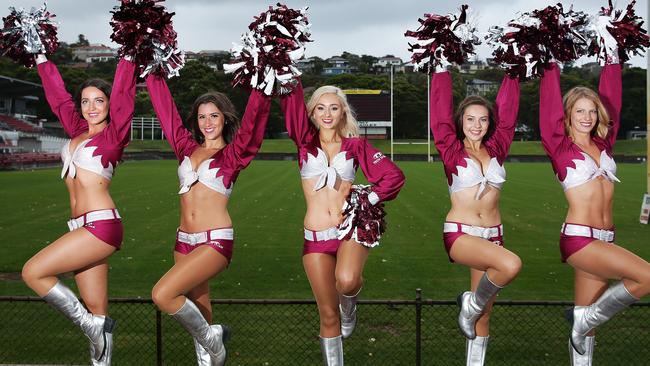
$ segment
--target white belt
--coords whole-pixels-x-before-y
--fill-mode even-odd
[[[561,230],[561,234],[562,233],[568,236],[577,236],[593,238],[599,240],[607,242],[613,242],[615,237],[615,232],[612,230],[598,229],[583,225],[563,223]]]
[[[304,239],[311,241],[323,241],[330,240],[338,238],[338,229],[334,226],[322,231],[314,231],[304,228]]]
[[[443,232],[445,233],[462,232],[470,235],[487,239],[503,236],[503,225],[499,225],[494,227],[487,228],[478,226],[468,225],[459,223],[445,222],[443,226]]]
[[[92,211],[75,218],[71,219],[67,222],[70,232],[76,229],[84,226],[85,224],[103,220],[117,219],[121,218],[117,210],[118,209],[107,209],[103,210]]]
[[[223,240],[233,240],[234,236],[234,230],[231,228],[226,228],[222,229],[218,229],[194,233],[189,233],[178,230],[177,235],[177,240],[180,242],[192,245],[202,244],[212,240],[222,239]]]

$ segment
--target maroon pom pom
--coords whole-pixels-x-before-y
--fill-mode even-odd
[[[488,44],[494,48],[493,54],[495,63],[503,65],[511,76],[517,76],[522,79],[542,76],[545,66],[553,60],[564,62],[573,61],[586,53],[587,42],[582,35],[587,23],[587,16],[581,12],[576,12],[570,9],[565,13],[561,4],[522,14],[517,18],[510,21],[506,30],[499,27],[492,27],[489,34],[486,38]]]
[[[625,10],[615,10],[610,0],[607,7],[602,7],[600,12],[592,19],[589,25],[588,34],[592,40],[589,46],[589,55],[598,55],[598,58],[602,64],[609,63],[622,63],[629,60],[630,54],[639,55],[650,45],[650,39],[646,30],[642,28],[643,22],[642,18],[635,15],[634,7],[636,0],[631,1]]]
[[[304,44],[311,41],[309,37],[310,33],[306,9],[297,10],[278,3],[276,8],[271,7],[266,11],[257,16],[249,26],[249,32],[242,35],[241,40],[242,44],[233,46],[231,53],[233,60],[224,66],[225,73],[234,73],[233,86],[240,85],[261,90],[268,95],[281,95],[290,93],[297,81],[297,77],[302,74],[293,64],[298,60],[303,57],[305,48]]]
[[[168,13],[164,6],[160,5],[161,0],[122,0],[120,6],[116,6],[112,12],[113,16],[110,23],[113,28],[112,40],[121,45],[118,51],[119,57],[130,56],[137,65],[142,69],[142,78],[151,72],[163,74],[169,77],[176,76],[184,64],[184,54],[177,49],[177,36],[172,24],[172,17],[175,13]]]
[[[365,185],[353,185],[350,193],[344,205],[343,212],[345,219],[339,226],[339,239],[344,240],[348,240],[353,239],[363,245],[369,247],[374,247],[379,245],[379,240],[385,231],[386,227],[384,206],[383,203],[371,204],[368,195],[372,193],[371,186]]]
[[[444,68],[450,63],[462,64],[468,61],[468,55],[474,54],[474,46],[481,43],[476,35],[476,29],[467,23],[467,5],[461,5],[459,16],[451,15],[445,16],[434,14],[425,14],[423,19],[417,19],[421,24],[417,31],[406,30],[405,36],[417,38],[418,42],[409,43],[409,51],[413,53],[411,59],[416,70],[421,70],[428,72],[437,68]]]
[[[30,12],[26,12],[22,7],[19,11],[12,7],[9,8],[11,12],[9,15],[3,18],[3,28],[0,34],[0,54],[8,56],[15,61],[28,67],[32,67],[35,65],[34,54],[53,54],[58,47],[56,22],[52,19],[56,16],[48,12],[45,4],[38,9],[32,8]]]

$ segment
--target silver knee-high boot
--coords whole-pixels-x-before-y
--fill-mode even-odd
[[[357,321],[357,309],[356,305],[357,301],[357,297],[361,291],[361,287],[356,294],[350,296],[346,295],[339,295],[340,306],[339,304],[341,324],[341,334],[343,338],[348,338],[353,332],[355,328]]]
[[[210,354],[200,345],[196,339],[197,338],[194,338],[194,342],[195,350],[197,358],[197,362],[198,366],[211,366],[211,361]]]
[[[637,300],[625,287],[621,280],[608,288],[592,305],[586,306],[576,306],[571,309],[567,309],[565,315],[567,319],[572,325],[572,329],[570,339],[573,346],[579,354],[586,354],[585,339],[588,332],[610,319],[618,312],[626,308]]]
[[[194,303],[187,298],[182,307],[175,313],[170,315],[179,322],[184,329],[194,337],[197,342],[209,353],[212,366],[221,366],[225,364],[227,355],[224,343],[229,337],[229,330],[226,326],[216,325],[210,326]]]
[[[487,303],[502,287],[499,286],[490,281],[486,272],[481,279],[475,292],[467,291],[458,296],[457,300],[460,310],[458,317],[458,323],[461,331],[467,338],[472,339],[476,338],[475,328],[475,324],[482,313]]]
[[[67,287],[59,281],[56,283],[43,298],[49,304],[61,312],[74,324],[78,326],[90,341],[90,348],[91,358],[93,365],[110,365],[112,349],[112,332],[115,324],[114,320],[107,316],[93,315],[84,307],[73,292]]]
[[[570,356],[571,366],[592,366],[593,355],[593,351],[595,342],[595,336],[586,336],[585,339],[585,347],[586,351],[583,356],[577,352],[572,346],[570,340],[568,343],[569,352]]]
[[[473,339],[466,339],[466,366],[482,366],[484,365],[489,336],[481,337],[483,336],[477,336]]]
[[[320,341],[321,349],[323,357],[323,361],[325,366],[343,366],[344,364],[343,352],[342,337],[337,335],[336,337],[328,338],[319,337]]]

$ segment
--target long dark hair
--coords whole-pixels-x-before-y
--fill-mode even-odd
[[[75,106],[81,115],[81,105],[82,93],[85,88],[90,87],[94,87],[98,89],[104,93],[107,98],[107,102],[110,103],[110,97],[112,89],[111,84],[106,81],[102,79],[88,79],[78,86],[75,96]],[[110,112],[106,118],[106,122],[110,124]]]
[[[488,140],[495,131],[496,127],[494,112],[492,105],[489,101],[482,97],[477,95],[473,95],[465,98],[459,105],[454,116],[457,138],[461,141],[465,139],[465,135],[463,131],[463,116],[468,106],[475,105],[479,105],[485,107],[488,111],[488,116],[489,122],[487,131],[482,141]]]
[[[192,132],[195,140],[201,145],[204,141],[204,137],[198,125],[198,110],[200,105],[208,103],[212,103],[214,105],[220,110],[224,117],[224,126],[222,131],[222,135],[226,143],[230,143],[240,125],[240,121],[234,106],[230,100],[225,94],[218,92],[208,92],[198,97],[193,104],[192,108],[185,121],[185,127]]]

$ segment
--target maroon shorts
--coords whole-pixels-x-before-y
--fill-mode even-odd
[[[68,221],[68,224],[70,231],[83,227],[95,237],[119,250],[123,240],[123,226],[119,215],[116,209],[108,209],[106,210],[102,210],[90,211]],[[111,217],[113,218],[101,219],[95,219],[98,217]]]
[[[181,230],[177,230],[177,236],[174,250],[179,253],[186,255],[190,253],[195,249],[201,246],[209,246],[224,256],[230,262],[232,258],[234,241],[234,233],[232,228],[224,228],[220,229],[216,229],[194,233],[188,233]]]
[[[336,256],[341,242],[337,236],[338,231],[335,226],[325,230],[316,232],[308,229],[304,229],[305,234],[304,236],[303,255],[315,253],[321,253]]]
[[[444,223],[443,232],[443,242],[450,262],[454,262],[450,255],[450,252],[454,242],[461,236],[466,234],[468,235],[472,235],[483,238],[497,245],[502,247],[504,246],[503,233],[503,229],[502,225],[499,225],[487,228],[477,227],[469,230],[483,231],[488,233],[492,232],[492,234],[487,237],[470,232],[466,232],[469,226],[461,223],[447,221]]]
[[[562,226],[560,238],[560,249],[562,262],[566,262],[568,258],[594,241],[599,240],[613,244],[615,236],[614,228],[607,230],[603,230],[584,225],[568,223],[564,223]]]

